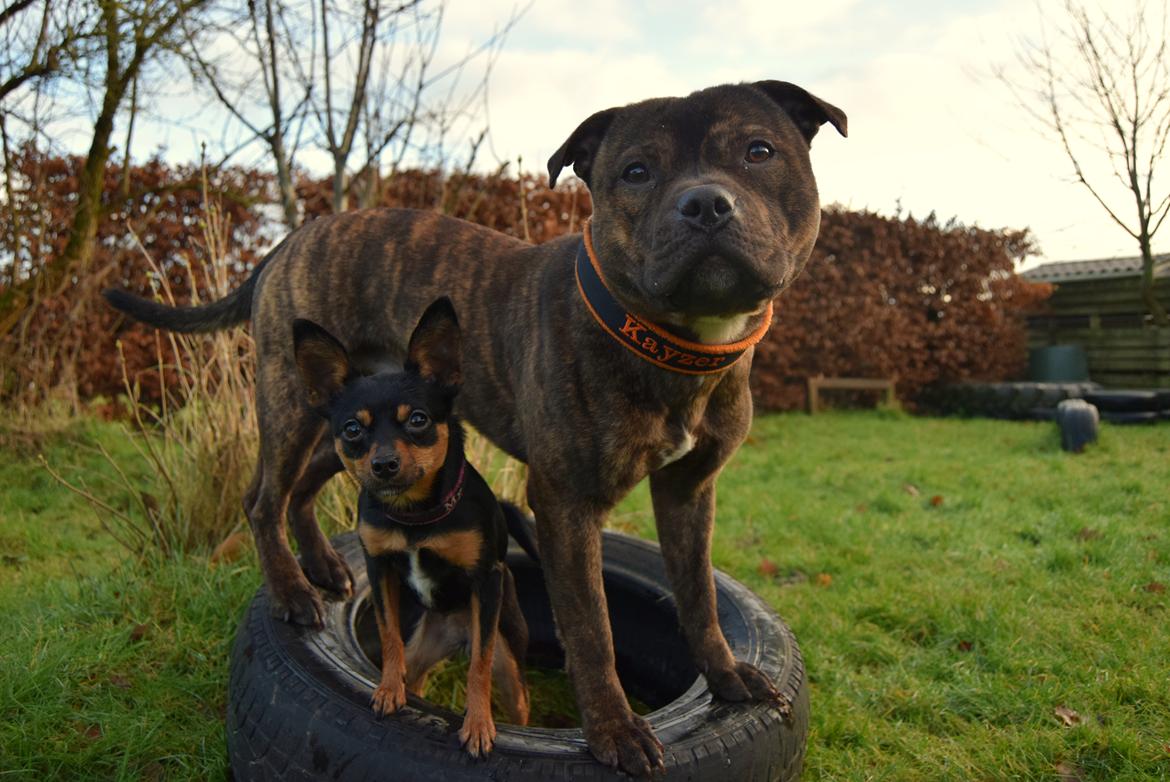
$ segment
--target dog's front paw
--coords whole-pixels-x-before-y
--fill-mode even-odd
[[[326,543],[323,548],[310,552],[303,553],[301,558],[302,568],[309,581],[323,589],[347,599],[353,596],[353,575],[345,561],[330,544]]]
[[[406,691],[404,682],[400,680],[392,683],[383,682],[375,690],[371,700],[372,707],[378,716],[385,716],[393,713],[406,704]]]
[[[709,671],[706,675],[709,687],[714,695],[723,700],[735,702],[748,701],[756,701],[769,703],[777,707],[785,718],[789,717],[790,705],[773,684],[768,676],[749,663],[736,661],[732,668],[720,671]]]
[[[646,721],[639,716],[627,710],[623,715],[600,721],[586,726],[584,732],[590,751],[603,764],[617,768],[631,775],[644,777],[665,770],[663,758],[663,747]]]
[[[492,750],[496,733],[495,725],[490,713],[483,715],[475,715],[468,713],[465,717],[459,736],[462,744],[466,750],[472,757],[479,758],[486,757]]]
[[[304,577],[297,574],[299,578],[291,578],[282,582],[269,581],[269,598],[271,614],[276,618],[299,625],[317,628],[323,627],[324,612],[324,604],[320,596],[314,588]]]

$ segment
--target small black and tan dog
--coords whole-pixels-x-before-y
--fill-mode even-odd
[[[337,457],[361,485],[358,526],[374,602],[382,652],[382,676],[371,703],[378,715],[390,714],[405,704],[407,691],[420,695],[431,668],[463,646],[469,649],[467,712],[459,737],[472,757],[490,753],[496,733],[491,711],[491,684],[494,677],[510,721],[522,725],[528,722],[528,695],[522,667],[527,645],[527,626],[518,604],[512,576],[504,561],[509,531],[531,555],[534,548],[518,508],[498,501],[484,479],[465,459],[462,426],[451,410],[461,382],[461,337],[451,300],[441,297],[425,311],[411,337],[403,371],[364,376],[355,372],[345,347],[323,328],[308,320],[294,321],[295,360],[311,406],[329,420]],[[404,594],[417,600],[424,612],[409,642],[404,648],[399,603]]]

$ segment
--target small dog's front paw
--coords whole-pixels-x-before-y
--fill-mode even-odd
[[[269,582],[270,613],[275,617],[287,622],[319,629],[323,626],[325,611],[320,595],[304,577],[294,578],[282,584]]]
[[[494,722],[490,714],[484,715],[473,715],[469,713],[465,717],[464,722],[459,734],[462,745],[471,756],[477,758],[486,757],[492,750],[496,733]]]
[[[733,668],[721,671],[709,671],[706,675],[708,685],[715,696],[723,700],[735,702],[754,701],[769,703],[775,706],[787,720],[790,715],[790,704],[775,687],[768,676],[749,663],[736,661]]]
[[[382,717],[393,713],[406,704],[406,690],[403,682],[399,681],[393,684],[382,683],[378,686],[373,695],[371,702],[375,713]]]
[[[601,763],[621,770],[633,776],[645,777],[651,774],[664,771],[663,747],[646,721],[637,715],[627,711],[623,715],[585,727],[585,735],[590,751]]]

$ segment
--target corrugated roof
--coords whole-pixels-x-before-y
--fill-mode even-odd
[[[1142,268],[1142,260],[1140,256],[1076,261],[1067,261],[1046,263],[1023,272],[1021,276],[1031,281],[1056,283],[1083,280],[1119,278],[1140,275]],[[1170,277],[1170,254],[1160,254],[1155,256],[1155,277]]]

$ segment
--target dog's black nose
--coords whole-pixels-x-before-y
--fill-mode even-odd
[[[371,468],[375,476],[379,478],[390,478],[397,474],[400,468],[400,460],[396,455],[374,456],[371,461]]]
[[[677,208],[680,217],[690,225],[706,231],[715,231],[724,226],[735,214],[735,200],[733,195],[721,186],[708,184],[690,188],[682,193],[678,201]]]

